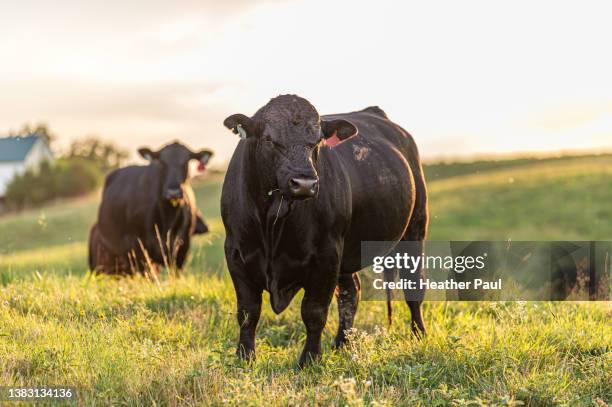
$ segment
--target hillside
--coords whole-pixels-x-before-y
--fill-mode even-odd
[[[352,347],[342,352],[332,352],[329,347],[337,325],[337,311],[333,305],[324,336],[324,361],[299,373],[294,365],[305,334],[299,315],[299,301],[294,301],[286,312],[276,317],[266,303],[258,332],[258,360],[251,366],[238,361],[233,354],[237,330],[234,312],[234,292],[225,268],[222,250],[223,232],[218,209],[221,179],[217,177],[195,184],[199,207],[211,228],[211,234],[196,239],[190,266],[181,279],[163,275],[159,286],[141,278],[121,279],[89,276],[86,272],[86,239],[97,209],[97,196],[0,218],[0,384],[56,383],[77,385],[80,403],[92,402],[95,396],[101,404],[195,404],[202,403],[329,404],[436,405],[519,405],[593,405],[598,400],[612,401],[611,305],[604,303],[427,303],[423,312],[430,334],[422,343],[411,339],[405,306],[395,304],[394,326],[386,328],[384,303],[363,302],[357,315]],[[612,155],[533,160],[527,159],[467,164],[438,164],[427,167],[431,214],[430,239],[595,240],[612,239]]]

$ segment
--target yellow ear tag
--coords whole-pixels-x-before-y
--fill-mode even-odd
[[[177,207],[179,203],[180,202],[176,199],[171,199],[170,202],[173,207]]]

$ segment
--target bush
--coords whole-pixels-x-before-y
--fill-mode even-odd
[[[80,158],[70,158],[59,160],[57,164],[58,170],[56,175],[57,189],[59,196],[64,197],[70,197],[79,196],[91,192],[99,186],[103,178],[102,170],[94,163]]]
[[[90,192],[97,188],[103,178],[103,174],[96,164],[82,158],[72,157],[58,160],[52,164],[44,161],[37,170],[29,170],[16,176],[7,187],[6,196],[6,203],[9,208],[20,210],[27,207],[40,205],[58,198],[79,196]]]

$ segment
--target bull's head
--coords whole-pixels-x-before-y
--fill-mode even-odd
[[[201,165],[206,165],[213,153],[207,150],[202,150],[198,152],[193,152],[185,146],[177,142],[175,142],[164,147],[158,151],[153,151],[148,148],[140,148],[138,151],[141,156],[148,161],[159,166],[161,177],[160,181],[161,187],[161,199],[176,207],[180,205],[184,202],[184,196],[183,185],[188,182],[189,170],[189,161],[194,160],[199,161]]]
[[[358,133],[356,126],[345,120],[322,120],[315,108],[306,100],[294,95],[282,95],[271,100],[252,117],[248,117],[242,114],[234,114],[225,119],[224,125],[253,145],[258,166],[268,186],[280,190],[283,195],[295,199],[304,199],[314,197],[319,189],[319,180],[315,165],[322,140],[335,136],[342,141]]]

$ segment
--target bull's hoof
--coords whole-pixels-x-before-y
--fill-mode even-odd
[[[300,357],[298,363],[298,368],[302,369],[307,366],[307,365],[321,360],[321,352],[315,353],[317,352],[304,351]]]
[[[348,341],[346,337],[347,336],[341,335],[343,336],[337,336],[335,339],[333,344],[332,345],[332,349],[334,350],[338,350],[342,348]]]
[[[255,360],[256,355],[255,350],[254,348],[250,347],[244,347],[246,346],[240,344],[237,348],[236,353],[237,356],[242,360],[249,362]]]
[[[415,338],[420,341],[421,340],[426,337],[427,334],[424,326],[419,326],[415,324],[412,324],[411,330]]]

